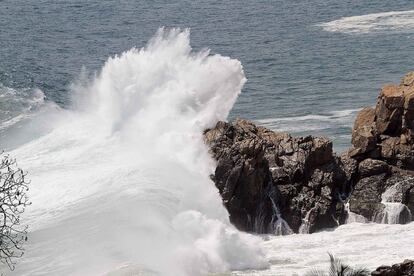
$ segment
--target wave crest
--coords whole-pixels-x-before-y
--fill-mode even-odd
[[[258,238],[237,231],[230,223],[217,190],[209,177],[214,168],[214,164],[203,141],[202,133],[204,129],[227,117],[245,81],[243,70],[239,61],[218,55],[210,56],[208,50],[192,53],[188,30],[175,29],[168,31],[161,29],[143,49],[132,49],[120,55],[108,59],[99,75],[88,85],[80,89],[86,102],[81,105],[83,109],[64,111],[51,132],[15,150],[12,154],[18,158],[22,167],[29,171],[32,184],[30,197],[33,203],[25,217],[31,226],[28,249],[21,263],[17,266],[16,275],[37,275],[41,274],[64,275],[97,275],[122,273],[126,265],[138,271],[152,271],[158,275],[203,275],[208,272],[219,272],[250,267],[263,267],[267,264]]]

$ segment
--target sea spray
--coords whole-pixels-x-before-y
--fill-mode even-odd
[[[282,218],[280,211],[275,199],[276,197],[276,193],[273,185],[272,184],[271,189],[271,190],[269,194],[269,198],[271,202],[273,211],[272,221],[271,219],[270,226],[271,228],[269,232],[274,234],[277,235],[289,235],[294,233],[291,229],[287,222]]]
[[[302,219],[302,223],[300,227],[299,228],[298,233],[303,234],[309,234],[311,223],[310,225],[310,220],[312,213],[316,209],[316,205],[315,207],[311,208],[306,214],[304,218]]]
[[[259,239],[237,231],[229,222],[228,216],[217,191],[209,177],[215,166],[202,139],[202,131],[227,117],[245,81],[240,61],[216,55],[211,56],[207,50],[194,54],[189,43],[189,31],[176,29],[168,31],[161,29],[145,48],[131,50],[109,59],[95,79],[82,88],[82,109],[62,110],[58,120],[51,120],[52,131],[16,149],[12,154],[20,160],[20,165],[29,171],[32,180],[30,196],[33,204],[24,218],[31,226],[26,254],[17,266],[16,275],[120,275],[126,267],[135,271],[150,271],[158,275],[200,275],[210,272],[221,272],[233,269],[262,268],[267,266]]]
[[[377,222],[385,224],[395,224],[402,223],[402,224],[406,223],[411,222],[412,218],[411,212],[408,207],[404,204],[400,202],[401,198],[401,194],[403,193],[403,186],[404,182],[397,182],[392,186],[388,187],[382,195],[382,199],[381,203],[384,205],[384,209],[378,214],[376,216],[374,219]]]
[[[366,223],[369,221],[363,216],[355,213],[350,210],[350,204],[348,201],[345,205],[345,210],[347,211],[347,215],[346,224],[353,223]]]

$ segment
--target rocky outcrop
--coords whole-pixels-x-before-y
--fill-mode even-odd
[[[350,151],[350,156],[355,157],[353,156],[361,155],[365,156],[370,154],[376,147],[377,141],[377,134],[375,124],[375,109],[368,107],[363,109],[359,112],[355,121],[354,127],[352,133],[352,144],[356,147]]]
[[[346,216],[341,199],[342,194],[349,190],[347,176],[352,170],[349,164],[345,164],[332,153],[332,142],[325,138],[305,137],[296,138],[284,133],[277,133],[262,127],[258,127],[246,120],[237,120],[233,123],[219,122],[216,127],[205,132],[205,139],[214,157],[217,161],[217,167],[213,178],[226,206],[229,211],[232,223],[242,230],[260,232],[258,233],[300,231],[313,232],[322,228],[333,227],[344,221]],[[284,225],[286,220],[291,229],[278,229]],[[346,173],[345,168],[351,171]]]
[[[358,159],[364,159],[368,157],[384,160],[389,164],[405,169],[414,169],[414,153],[413,149],[414,141],[414,73],[409,73],[403,79],[400,85],[388,85],[384,86],[378,98],[377,103],[375,108],[365,108],[358,113],[353,130],[352,143],[353,147],[350,151],[350,155]]]
[[[349,201],[349,210],[372,221],[387,223],[405,223],[411,221],[414,207],[414,73],[409,73],[402,81],[400,85],[386,85],[381,91],[376,106],[362,109],[357,116],[352,133],[352,148],[340,156],[333,153],[331,141],[321,137],[294,137],[285,133],[277,132],[255,125],[251,122],[239,119],[232,123],[220,122],[213,128],[205,131],[205,139],[217,164],[213,179],[229,212],[231,222],[241,230],[262,233],[282,233],[298,232],[311,233],[327,227],[334,227],[345,222],[347,215],[345,204]]]
[[[413,200],[411,194],[414,187],[413,175],[414,162],[414,73],[409,73],[402,80],[400,85],[387,85],[382,88],[375,108],[366,108],[360,111],[354,125],[352,142],[353,148],[349,150],[349,155],[358,160],[358,175],[355,179],[355,186],[350,201],[350,210],[374,222],[403,223],[411,222],[413,211]]]
[[[382,266],[378,267],[375,271],[370,274],[373,276],[413,276],[414,274],[414,260],[405,260],[403,263],[397,264],[390,266]]]
[[[210,147],[212,153],[217,162],[217,166],[215,173],[212,177],[222,197],[224,204],[229,212],[231,222],[240,229],[246,231],[267,232],[273,216],[272,199],[270,195],[271,185],[271,174],[269,170],[268,162],[265,158],[265,141],[259,137],[259,129],[252,124],[245,121],[239,121],[235,124],[230,124],[223,122],[219,122],[214,129],[209,130],[205,132],[205,138]]]

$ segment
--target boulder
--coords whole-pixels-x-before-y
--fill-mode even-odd
[[[379,174],[386,173],[388,170],[388,165],[385,161],[368,158],[359,163],[358,167],[359,175],[361,178]]]
[[[352,133],[352,143],[354,150],[352,156],[360,155],[371,151],[376,148],[377,138],[377,133],[375,125],[375,109],[371,108],[372,107],[368,107],[361,110],[358,114],[355,121],[354,126]]]
[[[411,221],[413,212],[413,199],[412,194],[414,190],[414,177],[410,175],[402,174],[402,171],[396,171],[392,172],[388,171],[377,175],[368,176],[363,178],[358,181],[350,198],[350,211],[362,216],[371,221],[382,223],[398,223],[403,224]],[[390,210],[387,208],[387,204],[395,204],[388,207],[395,207]],[[386,217],[392,215],[394,219],[392,219]],[[400,205],[395,205],[396,203]]]
[[[406,203],[405,203],[410,211],[413,220],[414,218],[414,185],[412,186],[406,190],[405,197],[405,199]]]
[[[382,134],[395,133],[401,131],[403,108],[404,110],[404,97],[402,92],[397,85],[391,85],[393,84],[384,86],[378,98],[377,104],[375,110],[375,123],[377,134]]]
[[[414,211],[414,177],[412,174],[406,175],[399,173],[394,174],[386,180],[387,193],[382,196],[387,197],[387,201],[391,202],[395,202],[403,204],[408,207],[404,210],[407,214],[405,215],[408,219],[400,223],[406,223],[413,219]],[[404,220],[402,217],[402,221]]]
[[[375,108],[367,107],[361,110],[356,118],[352,134],[352,142],[353,148],[349,151],[349,155],[362,160],[366,158],[380,159],[384,160],[388,163],[406,169],[414,170],[414,85],[413,78],[414,74],[412,71],[403,78],[400,85],[389,84],[383,87],[377,101]]]
[[[251,123],[243,120],[239,120],[233,124],[222,122],[218,122],[216,127],[205,132],[205,141],[210,147],[210,151],[217,162],[217,166],[214,175],[212,178],[222,197],[224,205],[229,210],[230,220],[239,230],[249,231],[266,232],[265,229],[258,231],[258,221],[259,217],[262,219],[264,224],[269,224],[273,216],[273,212],[270,200],[268,194],[270,189],[271,177],[267,161],[264,157],[265,149],[263,140],[258,137],[258,128]]]
[[[405,223],[412,219],[413,207],[412,199],[413,189],[412,178],[414,171],[414,75],[412,71],[403,78],[400,85],[387,85],[383,87],[377,101],[374,114],[372,108],[364,108],[358,115],[355,121],[352,140],[353,148],[348,152],[348,156],[356,158],[358,162],[358,174],[353,179],[354,191],[350,198],[350,210],[372,221],[387,221],[383,218],[391,212],[398,212],[393,214],[396,222]]]
[[[403,143],[402,142],[400,137],[385,137],[385,139],[379,144],[380,148],[380,158],[386,162],[391,165],[398,166],[399,168],[413,170],[414,168],[414,157],[413,144]]]
[[[401,90],[404,96],[404,107],[403,124],[404,128],[409,129],[407,130],[413,131],[414,129],[414,76],[414,72],[409,72],[402,80],[399,89]]]
[[[350,198],[350,211],[357,214],[361,215],[371,221],[375,221],[375,218],[380,215],[385,207],[381,202],[382,198],[381,199],[382,194],[385,190],[386,173],[381,174],[372,176],[365,177],[358,181]]]
[[[399,264],[395,264],[391,266],[382,266],[378,267],[375,271],[370,274],[373,276],[413,276],[414,274],[414,260],[405,260],[405,261]]]

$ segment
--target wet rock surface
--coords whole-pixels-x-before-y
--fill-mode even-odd
[[[241,230],[262,233],[270,233],[285,234],[293,232],[310,233],[326,228],[330,228],[345,223],[348,215],[345,205],[348,201],[350,211],[371,221],[386,223],[406,223],[411,221],[414,206],[414,72],[404,77],[400,85],[387,85],[382,89],[375,107],[368,107],[361,110],[356,118],[352,133],[352,147],[339,157],[332,151],[332,143],[329,139],[321,137],[293,137],[286,133],[272,131],[248,121],[239,119],[232,123],[220,122],[213,128],[205,131],[204,137],[217,164],[213,179],[229,212],[231,222]]]
[[[412,220],[413,206],[413,200],[411,195],[414,184],[413,178],[414,158],[414,73],[409,73],[402,80],[400,85],[389,84],[383,87],[378,98],[375,108],[366,108],[360,111],[356,119],[353,134],[352,147],[348,153],[359,162],[358,169],[359,173],[355,180],[354,191],[350,198],[350,210],[375,222],[406,223]],[[367,135],[372,143],[367,148],[366,144],[359,142],[367,140]],[[365,132],[358,132],[357,129],[369,129],[370,136]],[[397,216],[390,222],[389,216]],[[383,218],[388,215],[388,220]],[[375,110],[374,115],[371,110]]]
[[[233,123],[219,122],[216,127],[205,132],[205,138],[213,156],[217,161],[217,167],[213,178],[226,206],[229,211],[231,221],[241,230],[265,233],[279,231],[289,233],[290,229],[277,229],[285,220],[294,232],[298,232],[302,224],[307,224],[302,229],[311,232],[328,227],[334,227],[345,220],[346,214],[340,198],[342,193],[346,191],[347,176],[340,159],[335,156],[332,151],[332,142],[325,138],[305,137],[296,138],[284,133],[277,133],[262,127],[257,127],[251,122],[244,120],[237,120]]]
[[[205,136],[206,141],[209,145],[212,153],[217,162],[217,166],[215,173],[212,177],[221,195],[224,203],[229,212],[231,222],[240,229],[245,231],[268,232],[272,217],[274,212],[270,195],[271,183],[271,174],[269,170],[268,161],[264,158],[265,152],[265,141],[259,137],[259,128],[246,121],[240,121],[236,124],[231,124],[219,122],[214,129],[206,131]]]
[[[370,274],[373,276],[413,276],[414,274],[414,260],[405,260],[405,261],[399,264],[395,264],[391,266],[382,266],[378,267],[375,271]]]

